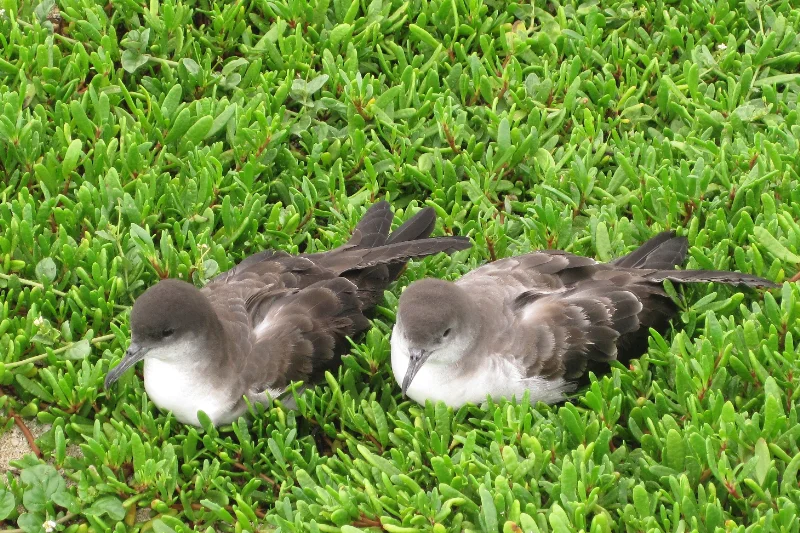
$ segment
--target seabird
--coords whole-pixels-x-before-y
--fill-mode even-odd
[[[625,361],[646,351],[649,327],[662,332],[678,309],[662,287],[665,279],[676,283],[711,282],[759,287],[777,287],[775,283],[752,275],[723,271],[675,270],[685,259],[689,241],[664,231],[629,254],[607,264],[561,251],[547,250],[504,259],[481,266],[454,282],[428,278],[411,283],[400,296],[395,326],[391,335],[391,361],[393,374],[404,395],[419,403],[442,401],[452,407],[514,397],[519,399],[529,390],[531,402],[556,403],[566,399],[589,370],[601,369],[612,360]]]
[[[424,208],[389,235],[393,214],[387,201],[373,205],[358,224],[351,238],[343,245],[329,252],[293,255],[270,249],[246,258],[233,268],[217,276],[201,289],[178,279],[161,280],[136,299],[130,317],[132,341],[120,363],[108,372],[105,382],[106,389],[138,361],[144,360],[144,386],[151,400],[163,411],[171,411],[182,424],[200,425],[196,412],[201,409],[215,425],[231,423],[246,411],[245,397],[252,402],[266,403],[286,391],[291,382],[313,383],[339,364],[341,355],[349,349],[347,339],[369,328],[368,313],[382,300],[384,289],[398,277],[410,259],[467,249],[472,245],[466,237],[430,237],[436,218],[434,209]]]

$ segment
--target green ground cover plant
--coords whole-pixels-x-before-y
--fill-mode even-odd
[[[791,279],[800,265],[800,123],[800,7],[787,0],[496,1],[488,0],[63,0],[38,3],[0,0],[0,430],[39,421],[47,429],[36,442],[41,454],[15,458],[0,484],[0,528],[27,532],[146,531],[418,532],[800,531],[798,314],[800,295]],[[131,371],[111,393],[101,389],[105,372],[119,360],[129,341],[128,311],[137,295],[160,278],[179,276],[200,284],[250,254],[273,246],[290,252],[326,250],[343,243],[366,208],[381,197],[393,202],[398,223],[426,204],[441,216],[437,231],[472,236],[473,250],[413,263],[387,295],[370,331],[354,343],[340,370],[298,398],[298,410],[254,407],[253,422],[197,429],[183,426],[148,402],[140,377]],[[703,284],[675,294],[683,312],[666,335],[653,334],[647,354],[596,378],[573,401],[551,407],[511,401],[452,409],[403,401],[390,373],[388,337],[401,288],[423,275],[453,278],[486,261],[541,248],[559,248],[609,261],[664,229],[676,229],[691,240],[688,268],[735,269],[786,283],[767,294]]]

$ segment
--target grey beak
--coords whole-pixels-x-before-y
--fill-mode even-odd
[[[409,349],[409,363],[402,385],[402,394],[404,398],[411,383],[418,372],[427,359],[430,352],[420,349]]]
[[[140,346],[132,342],[126,352],[124,356],[118,365],[109,371],[104,381],[104,388],[108,389],[113,383],[117,381],[122,374],[144,358],[148,350],[148,349]]]

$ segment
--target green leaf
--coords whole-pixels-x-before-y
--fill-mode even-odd
[[[132,74],[135,72],[149,61],[150,57],[149,55],[143,54],[137,50],[127,49],[122,53],[121,60],[122,66],[124,70]]]
[[[781,494],[787,495],[792,491],[797,489],[798,470],[800,470],[800,452],[794,456],[786,467],[783,474],[783,478],[781,482]]]
[[[145,251],[151,253],[155,251],[155,247],[151,236],[148,231],[134,223],[132,223],[130,227],[130,233],[132,238],[139,241],[138,244],[143,245],[146,249]]]
[[[77,100],[73,100],[70,104],[70,113],[75,121],[76,124],[83,135],[87,137],[87,139],[94,139],[96,132],[96,126],[88,117],[81,103]]]
[[[644,519],[650,516],[650,499],[646,489],[641,483],[633,488],[633,496],[634,506],[640,518]]]
[[[37,383],[24,375],[16,374],[15,377],[20,386],[29,393],[41,399],[52,403],[54,400],[53,396]]]
[[[56,465],[62,465],[66,458],[66,440],[63,428],[62,426],[56,426],[54,432],[55,447],[54,452]]]
[[[70,345],[70,347],[66,350],[65,355],[66,358],[72,360],[78,360],[83,359],[88,356],[91,352],[91,346],[89,340],[83,339]]]
[[[0,484],[0,520],[4,520],[15,510],[16,506],[15,499],[13,493],[7,490],[7,488]]]
[[[203,116],[196,121],[188,130],[185,135],[185,140],[196,146],[200,144],[210,131],[214,121],[213,117],[209,116]]]
[[[495,504],[492,495],[484,485],[479,486],[479,493],[481,501],[481,513],[485,527],[485,531],[490,532],[498,532],[499,526],[497,512]]]
[[[337,46],[340,42],[349,37],[352,29],[352,25],[345,23],[338,25],[331,30],[330,37],[330,41],[332,46]]]
[[[57,275],[57,268],[55,263],[51,257],[47,257],[38,262],[35,270],[37,278],[42,282],[53,282]]]
[[[390,476],[399,474],[402,472],[390,462],[384,458],[374,454],[371,452],[364,446],[360,444],[356,446],[359,452],[367,462],[378,468],[386,474]]]
[[[763,246],[770,253],[777,258],[781,260],[796,264],[800,263],[800,256],[790,251],[784,246],[767,230],[760,226],[755,226],[753,229],[756,241]]]
[[[74,139],[68,147],[62,162],[62,176],[68,176],[76,167],[79,159],[82,154],[82,142],[78,139]]]
[[[196,61],[191,58],[182,58],[181,63],[187,70],[191,75],[197,75],[200,71],[200,66]]]
[[[576,502],[578,498],[578,473],[574,463],[571,461],[565,459],[562,466],[562,470],[559,479],[561,486],[561,492],[564,497],[565,501],[572,502]]]
[[[46,533],[43,526],[45,519],[45,515],[42,513],[24,513],[19,516],[18,523],[19,527],[26,533]]]
[[[571,533],[573,530],[569,519],[565,511],[559,504],[555,503],[552,507],[552,511],[548,517],[548,520],[551,524],[553,533]]]
[[[670,429],[667,434],[666,445],[664,452],[665,458],[665,465],[674,470],[680,472],[684,470],[684,464],[686,453],[686,448],[683,438],[679,432],[674,429]]]
[[[329,78],[328,74],[324,74],[317,76],[307,83],[306,90],[308,94],[313,94],[318,91],[322,88]]]
[[[562,419],[565,426],[576,440],[577,442],[581,443],[584,441],[585,435],[584,428],[582,424],[577,411],[574,406],[570,404],[566,404],[565,406],[559,409],[559,414]]]
[[[602,262],[607,262],[611,260],[611,248],[609,235],[607,227],[603,221],[597,223],[596,232],[596,245],[598,257]]]
[[[155,533],[176,533],[175,529],[172,528],[166,524],[160,519],[155,519],[152,524],[152,528]]]
[[[237,104],[233,103],[225,108],[214,120],[211,128],[206,136],[206,138],[212,137],[221,131],[234,116],[238,108]]]
[[[510,127],[508,119],[505,116],[500,122],[498,129],[498,145],[501,150],[506,150],[511,147],[511,142]]]
[[[222,506],[212,501],[207,499],[200,500],[200,504],[207,508],[213,512],[221,519],[227,522],[231,523],[235,523],[236,521],[232,515]]]
[[[191,126],[192,122],[191,112],[189,108],[185,107],[180,112],[175,119],[167,135],[164,140],[165,145],[171,144],[179,140],[188,130]]]
[[[161,107],[161,111],[163,116],[168,119],[172,119],[181,101],[182,95],[182,88],[180,83],[176,83],[169,91]]]
[[[755,471],[756,475],[756,479],[761,486],[763,486],[771,465],[769,448],[766,442],[762,437],[756,443],[755,447],[756,467]]]
[[[757,87],[783,84],[800,83],[800,74],[795,73],[793,74],[783,74],[761,78],[757,80],[753,83],[753,86]]]
[[[54,493],[51,498],[54,503],[64,508],[73,513],[79,513],[81,510],[81,505],[77,498],[71,494],[66,490]]]
[[[54,467],[48,464],[39,464],[21,470],[20,478],[26,489],[23,493],[23,504],[27,510],[37,513],[45,510],[48,502],[52,499],[55,494],[66,491],[66,485],[64,480],[58,473]],[[18,375],[17,378],[24,377]]]
[[[145,455],[145,450],[141,438],[138,433],[133,433],[131,437],[131,446],[134,471],[141,471],[144,467],[146,458]]]
[[[424,43],[434,49],[438,48],[441,43],[431,35],[428,31],[418,25],[411,23],[408,28],[411,34],[415,39]]]
[[[125,509],[119,499],[113,496],[104,496],[95,501],[89,508],[84,510],[85,514],[98,517],[101,517],[106,514],[110,519],[118,521],[123,519],[126,514]]]

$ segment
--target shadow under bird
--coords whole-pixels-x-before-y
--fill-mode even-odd
[[[382,298],[384,289],[398,277],[409,260],[442,252],[451,253],[472,246],[465,237],[429,237],[436,221],[434,209],[424,208],[389,235],[393,214],[388,203],[381,200],[365,213],[348,242],[333,250],[322,253],[292,255],[271,249],[248,257],[232,269],[215,277],[202,290],[182,280],[164,279],[145,291],[134,303],[130,319],[132,342],[120,363],[108,372],[105,382],[106,389],[138,361],[144,360],[144,386],[151,400],[162,410],[171,411],[181,423],[199,425],[197,410],[203,410],[215,425],[231,423],[246,411],[245,395],[251,402],[267,403],[287,390],[291,382],[315,383],[329,370],[339,365],[341,355],[349,349],[347,339],[369,328],[368,314]]]
[[[481,266],[453,282],[429,278],[411,283],[402,294],[391,339],[391,362],[394,375],[404,395],[423,405],[426,400],[441,401],[452,407],[514,397],[519,399],[529,390],[531,402],[556,403],[566,399],[589,370],[601,369],[613,360],[625,361],[646,351],[650,327],[663,332],[678,309],[663,287],[664,279],[679,283],[712,282],[759,287],[777,287],[776,283],[751,275],[725,271],[675,270],[686,258],[688,239],[664,231],[629,254],[607,264],[561,251],[542,251],[500,260]]]

